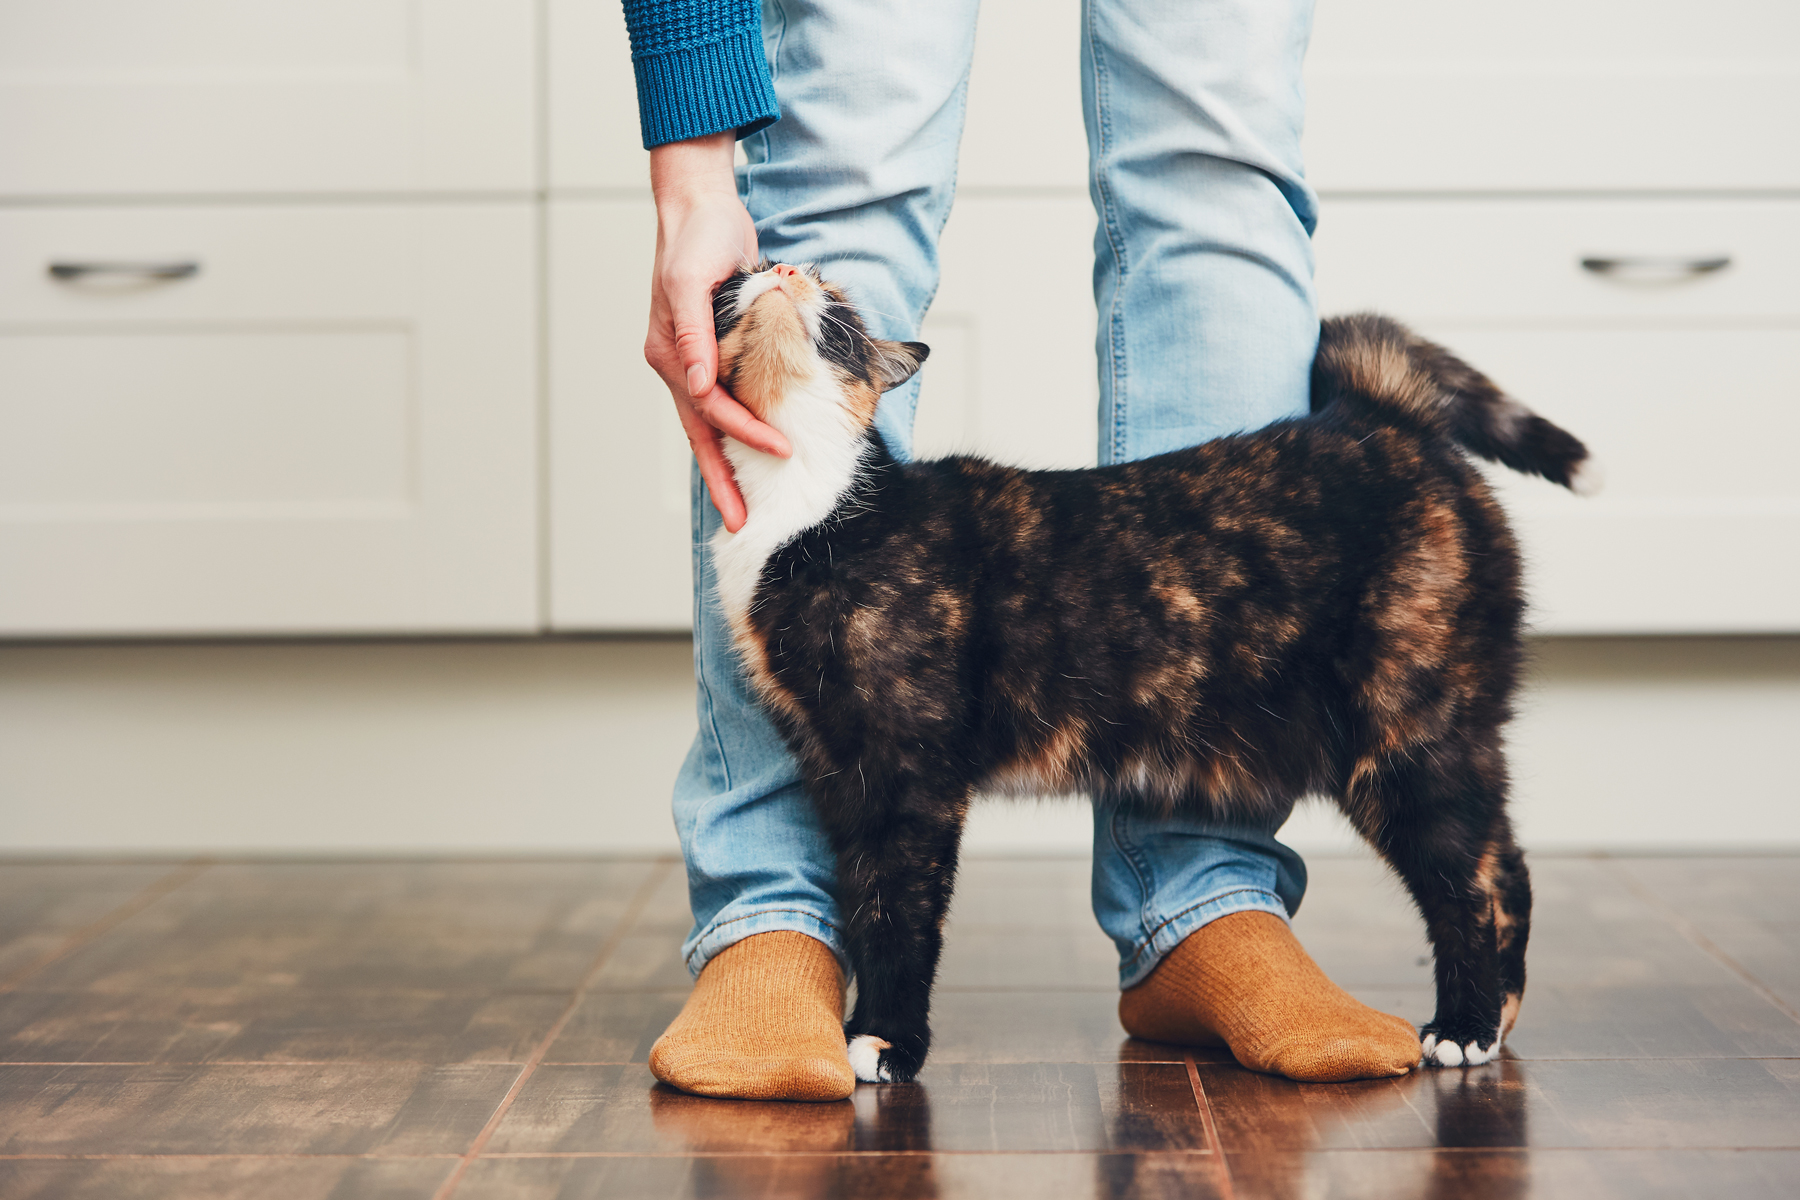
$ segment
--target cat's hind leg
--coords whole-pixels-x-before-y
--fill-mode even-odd
[[[1421,1029],[1424,1062],[1441,1066],[1478,1065],[1493,1059],[1517,1011],[1524,984],[1524,955],[1529,923],[1530,893],[1528,877],[1505,814],[1505,773],[1494,738],[1476,744],[1446,740],[1384,758],[1352,783],[1343,802],[1346,813],[1399,875],[1425,920],[1433,950],[1437,1005],[1435,1018]]]

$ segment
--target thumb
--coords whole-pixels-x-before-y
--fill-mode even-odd
[[[673,307],[676,350],[690,397],[700,398],[712,389],[717,369],[717,349],[709,296],[702,290],[697,297],[690,295],[677,298]]]

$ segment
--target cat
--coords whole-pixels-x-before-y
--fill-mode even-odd
[[[1404,881],[1425,920],[1435,956],[1437,1014],[1422,1030],[1422,1060],[1439,1066],[1488,1062],[1515,1021],[1524,984],[1531,884],[1506,813],[1507,772],[1501,739],[1521,667],[1523,603],[1519,554],[1500,508],[1464,450],[1585,492],[1597,476],[1583,443],[1520,405],[1447,351],[1376,315],[1323,321],[1306,416],[1135,462],[1081,470],[1020,470],[970,456],[901,463],[872,428],[879,397],[918,371],[928,347],[871,337],[845,293],[808,268],[766,262],[738,270],[714,294],[721,383],[755,415],[784,433],[794,452],[784,460],[725,439],[749,518],[712,542],[718,592],[742,666],[790,750],[837,857],[838,898],[858,993],[846,1027],[847,1053],[860,1080],[904,1083],[916,1077],[930,1047],[929,1006],[965,817],[977,790],[1091,794],[1093,801],[1222,820],[1267,817],[1308,793],[1330,797]]]

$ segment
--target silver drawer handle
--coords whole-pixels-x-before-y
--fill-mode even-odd
[[[1616,257],[1584,257],[1579,261],[1582,268],[1592,273],[1605,276],[1630,274],[1684,277],[1698,276],[1717,272],[1731,265],[1731,256],[1695,257],[1620,256]]]
[[[58,280],[71,281],[94,276],[121,276],[157,280],[176,280],[196,276],[200,270],[200,263],[195,261],[149,262],[93,262],[55,261],[48,265],[48,275]]]

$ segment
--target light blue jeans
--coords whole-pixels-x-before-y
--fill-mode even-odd
[[[1317,327],[1310,244],[1315,201],[1300,172],[1301,69],[1313,0],[1086,0],[1082,16],[1082,91],[1090,154],[1090,190],[1098,216],[1094,282],[1099,313],[1100,461],[1132,460],[1305,412]],[[813,264],[848,290],[876,334],[913,339],[938,285],[937,240],[951,209],[978,0],[764,0],[764,39],[783,119],[748,139],[738,184],[768,258]],[[846,961],[833,892],[834,858],[799,785],[795,764],[745,688],[715,596],[707,546],[719,520],[696,475],[693,508],[698,735],[677,779],[674,804],[696,923],[683,951],[694,974],[718,951],[754,933],[791,929],[816,937]],[[1121,987],[1139,982],[1187,934],[1233,911],[1294,912],[1306,887],[1303,862],[1273,837],[1286,815],[1248,826],[1147,818],[1126,808],[1096,806],[1092,896],[1097,919],[1119,948]],[[908,455],[918,379],[884,397],[876,422],[897,456]]]

